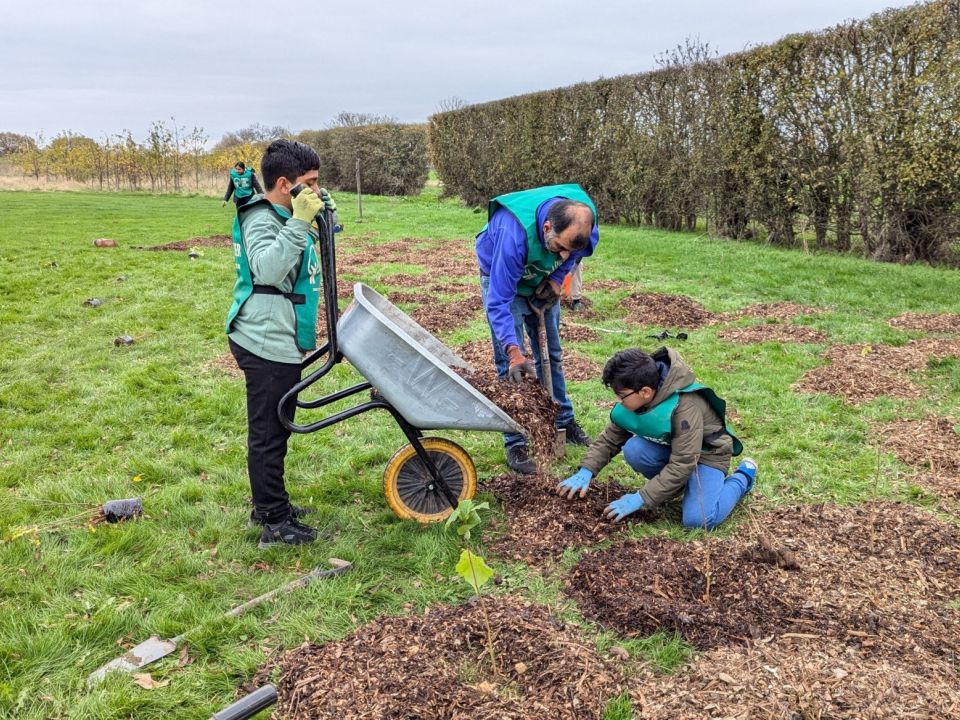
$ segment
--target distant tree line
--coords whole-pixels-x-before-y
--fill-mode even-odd
[[[84,183],[103,190],[148,190],[159,193],[198,190],[204,180],[225,181],[225,173],[240,160],[257,169],[267,144],[278,138],[298,139],[315,147],[321,157],[321,181],[333,188],[355,190],[359,161],[363,192],[393,195],[418,194],[425,184],[428,168],[426,130],[424,125],[402,125],[389,118],[353,113],[341,113],[327,130],[305,131],[296,136],[285,128],[256,125],[226,133],[211,149],[207,148],[209,138],[201,127],[180,127],[175,120],[153,122],[143,140],[137,140],[130,130],[98,140],[67,130],[47,139],[42,134],[32,137],[10,132],[0,132],[0,158],[16,165],[24,175],[40,180],[64,179]]]
[[[854,249],[880,261],[940,260],[949,254],[960,233],[960,0],[939,0],[898,10],[891,10],[826,31],[789,36],[774,44],[719,58],[705,46],[692,42],[662,57],[655,72],[602,80],[434,114],[428,126],[433,160],[446,192],[477,205],[502,192],[545,183],[579,181],[590,192],[606,222],[628,221],[672,229],[693,229],[703,217],[711,234],[735,238],[757,235],[778,245]]]

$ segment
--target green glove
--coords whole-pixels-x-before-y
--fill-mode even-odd
[[[317,214],[324,208],[324,201],[316,195],[314,191],[309,188],[304,188],[297,196],[292,198],[293,213],[293,217],[308,223],[312,223]]]
[[[324,209],[332,212],[336,212],[336,204],[334,200],[330,194],[325,188],[320,188],[320,197],[324,204]]]

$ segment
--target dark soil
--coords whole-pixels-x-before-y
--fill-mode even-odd
[[[696,329],[714,322],[719,318],[695,301],[685,296],[649,292],[632,294],[623,300],[622,304],[628,311],[627,321],[634,324],[645,327]]]
[[[821,331],[808,327],[791,324],[772,323],[770,324],[760,324],[730,329],[718,332],[717,337],[732,342],[743,344],[750,344],[768,342],[819,343],[827,340],[827,335]]]
[[[512,418],[525,429],[532,452],[542,462],[550,459],[556,435],[555,424],[558,407],[543,387],[535,380],[529,380],[521,384],[514,384],[498,378],[495,371],[478,367],[473,373],[454,368],[464,379]]]
[[[410,315],[412,319],[432,334],[450,331],[465,326],[477,318],[483,306],[479,294],[464,299],[452,301],[445,304],[434,302],[423,305]]]
[[[611,502],[630,490],[615,482],[593,484],[584,499],[565,500],[553,491],[565,477],[542,474],[534,475],[504,474],[481,483],[481,488],[492,493],[503,505],[507,520],[505,527],[497,529],[503,532],[487,543],[491,550],[505,559],[522,561],[534,565],[545,565],[559,559],[567,548],[596,544],[621,533],[628,525],[612,523],[603,517],[603,510]],[[650,520],[651,513],[639,516],[631,516],[631,520]]]
[[[888,321],[889,325],[898,329],[922,331],[930,333],[953,334],[960,334],[960,314],[922,314],[907,312]]]
[[[900,347],[872,344],[837,345],[829,348],[824,354],[830,363],[807,372],[793,387],[798,392],[837,394],[854,404],[865,402],[883,396],[908,399],[922,397],[923,390],[911,382],[907,372],[925,369],[929,360],[960,356],[960,340],[952,339],[927,338],[911,341]]]
[[[553,616],[548,608],[508,596],[490,596],[463,606],[429,608],[422,614],[377,619],[338,641],[319,645],[305,644],[265,664],[250,685],[268,682],[279,673],[276,716],[282,720],[422,719],[451,720],[487,719],[600,720],[607,701],[622,691],[620,672],[600,658],[594,645]],[[498,674],[493,672],[487,648],[486,617],[492,629]]]
[[[748,317],[756,318],[786,320],[790,320],[798,316],[818,314],[825,312],[823,309],[806,306],[791,302],[771,302],[751,305],[730,313],[725,314],[724,318],[730,320]]]
[[[227,235],[212,235],[212,236],[192,238],[184,241],[177,241],[155,246],[145,247],[143,249],[154,251],[188,251],[192,248],[200,247],[223,248],[228,248],[232,247],[232,237]]]
[[[881,427],[880,434],[884,439],[883,447],[892,452],[904,463],[912,467],[917,473],[911,480],[922,487],[929,488],[938,495],[955,501],[960,500],[960,436],[955,429],[958,423],[952,419],[929,416],[921,420],[900,420]]]
[[[820,505],[778,508],[758,519],[732,539],[685,542],[650,537],[587,555],[574,569],[567,582],[567,592],[578,601],[587,616],[628,635],[645,635],[661,630],[678,633],[698,648],[708,649],[732,644],[749,645],[762,638],[817,639],[841,642],[867,656],[898,658],[914,653],[942,656],[955,663],[960,656],[960,613],[946,607],[957,598],[957,579],[960,575],[960,530],[906,504],[872,502],[854,506]],[[782,556],[791,555],[797,568],[789,571],[757,553],[764,540]],[[708,567],[711,587],[708,600],[706,594]]]

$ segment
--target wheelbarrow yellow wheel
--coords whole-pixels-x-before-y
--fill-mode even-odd
[[[452,512],[450,505],[439,489],[430,490],[430,485],[434,484],[431,474],[411,444],[407,444],[395,453],[387,465],[384,474],[384,490],[388,504],[395,514],[402,519],[412,519],[422,523],[438,522],[447,518]],[[466,451],[454,442],[441,438],[430,437],[419,440],[453,493],[460,500],[472,498],[476,490],[476,470],[472,460]]]

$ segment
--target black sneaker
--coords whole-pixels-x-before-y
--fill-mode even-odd
[[[313,509],[290,504],[290,517],[299,520],[305,516],[314,513]],[[248,523],[248,528],[261,527],[266,524],[264,519],[258,510],[254,507],[251,511]]]
[[[510,468],[516,472],[522,474],[535,474],[537,470],[536,464],[529,456],[528,447],[525,445],[518,445],[507,448],[507,463]]]
[[[589,446],[592,440],[574,420],[571,423],[558,429],[564,430],[566,434],[565,440],[567,444],[582,446]]]
[[[293,518],[289,518],[276,524],[268,523],[264,525],[258,545],[259,549],[266,549],[273,546],[282,544],[291,545],[297,545],[313,543],[317,535],[316,529],[303,524]]]

